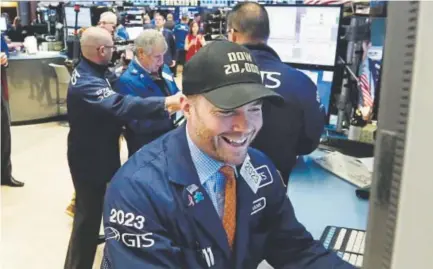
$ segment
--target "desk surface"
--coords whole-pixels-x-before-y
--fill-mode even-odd
[[[326,226],[331,225],[365,230],[367,225],[368,211],[368,201],[362,200],[357,197],[355,193],[356,187],[328,172],[313,162],[311,156],[307,156],[299,159],[290,177],[288,188],[288,195],[294,207],[297,218],[307,229],[312,234],[315,239],[319,239]],[[316,151],[311,155],[313,156],[322,154]]]
[[[44,59],[61,57],[62,58],[67,58],[67,56],[59,52],[53,51],[40,51],[35,54],[19,53],[10,53],[10,57],[9,60],[19,60],[38,59]]]

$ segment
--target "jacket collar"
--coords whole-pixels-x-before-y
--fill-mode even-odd
[[[134,68],[135,69],[142,71],[143,71],[148,74],[150,74],[150,73],[146,68],[141,65],[137,58],[138,57],[134,57],[134,58],[131,62],[131,64]]]
[[[167,152],[171,152],[167,156],[167,161],[172,167],[172,169],[169,169],[169,180],[174,183],[179,185],[186,186],[193,184],[200,184],[197,172],[195,169],[188,144],[186,133],[186,123],[173,131],[166,141],[164,150]]]
[[[280,58],[276,52],[270,47],[266,44],[245,44],[243,45],[249,49],[249,50],[254,51],[260,51],[265,52],[270,54],[274,57],[281,61]]]
[[[102,76],[106,73],[108,69],[108,65],[103,65],[97,64],[91,61],[83,56],[82,57],[82,61],[95,71],[98,75]]]

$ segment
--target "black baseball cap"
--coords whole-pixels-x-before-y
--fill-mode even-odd
[[[263,85],[260,71],[250,51],[245,47],[232,42],[222,40],[218,40],[204,46],[184,65],[182,85],[183,92],[186,96],[199,94],[202,95],[215,106],[221,109],[234,109],[259,99],[267,99],[277,105],[282,105],[284,101],[283,97]]]

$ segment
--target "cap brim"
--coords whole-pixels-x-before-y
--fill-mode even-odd
[[[204,97],[215,106],[221,109],[235,109],[249,103],[253,102],[253,101],[265,99],[278,106],[283,105],[285,101],[283,97],[272,90],[268,89],[264,85],[255,83],[242,83],[240,84],[235,84],[222,87],[212,90],[203,94]]]

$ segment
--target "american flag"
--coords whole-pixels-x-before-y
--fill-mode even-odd
[[[353,1],[349,0],[304,0],[304,4],[311,5],[340,5],[345,4]]]
[[[360,100],[360,104],[365,107],[373,107],[376,92],[376,88],[379,87],[378,82],[379,84],[379,79],[381,71],[381,65],[382,63],[381,54],[379,58],[373,55],[372,58],[369,57],[362,62],[360,72],[358,79],[360,90],[359,96]]]
[[[359,77],[359,84],[361,91],[361,95],[363,106],[370,107],[374,106],[373,105],[373,99],[370,88],[370,77],[368,68],[367,66],[367,71],[363,70],[362,74]]]

